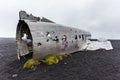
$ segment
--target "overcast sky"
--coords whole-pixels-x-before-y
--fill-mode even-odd
[[[24,10],[28,13],[32,13],[33,15],[42,17],[43,16],[47,18],[52,20],[57,23],[60,24],[71,26],[77,28],[86,30],[91,32],[93,38],[99,38],[116,39],[120,39],[120,0],[0,0],[0,37],[15,37],[16,33],[16,29],[19,18],[18,14],[20,10]]]

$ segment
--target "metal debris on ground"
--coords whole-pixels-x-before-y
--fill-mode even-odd
[[[105,41],[100,40],[96,41],[91,41],[87,40],[87,42],[84,46],[83,49],[88,50],[94,50],[92,51],[97,50],[112,50],[113,48],[111,42],[107,40],[106,41],[104,40]]]
[[[13,74],[12,77],[14,78],[18,76],[18,74]]]
[[[68,63],[65,62],[64,64],[66,65]]]

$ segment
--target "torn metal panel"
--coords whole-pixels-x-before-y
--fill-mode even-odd
[[[35,21],[40,21],[40,17],[36,17],[31,14],[30,15],[28,14],[24,11],[20,11],[19,14],[19,19],[22,20],[26,20],[24,19],[28,20]]]
[[[97,50],[112,50],[113,48],[111,42],[106,40],[107,41],[89,41],[88,39],[87,44],[89,45],[86,45],[86,50],[94,50],[92,51]]]
[[[56,23],[44,17],[40,17],[42,18],[31,15],[33,14],[28,14],[24,11],[20,11],[19,14],[19,19],[22,20],[29,20],[34,22],[34,21],[47,22],[52,23]]]

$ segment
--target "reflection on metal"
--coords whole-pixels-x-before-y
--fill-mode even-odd
[[[28,15],[25,11],[20,11],[19,14],[20,18],[19,22],[17,26],[16,35],[17,49],[18,59],[20,59],[22,57],[26,58],[26,56],[28,56],[33,57],[38,59],[42,59],[47,55],[52,53],[57,55],[61,53],[72,53],[77,51],[82,50],[83,45],[85,45],[87,40],[91,38],[91,36],[90,32],[69,27],[57,24],[52,21],[45,18],[41,19],[43,18],[36,17],[31,14],[32,15]]]

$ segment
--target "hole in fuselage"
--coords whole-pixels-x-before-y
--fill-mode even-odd
[[[24,56],[22,57],[29,59],[27,58],[32,58],[33,56],[33,42],[32,44],[33,41],[29,28],[27,25],[27,24],[24,23],[21,27],[20,32],[20,41],[19,39],[20,43],[20,52],[21,56]]]

